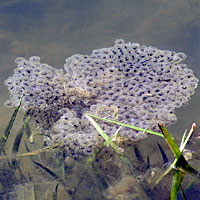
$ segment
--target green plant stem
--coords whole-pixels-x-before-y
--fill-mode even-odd
[[[181,188],[181,184],[185,175],[185,173],[179,170],[174,170],[174,172],[172,184],[170,198],[170,200],[176,200],[177,194],[180,188]]]

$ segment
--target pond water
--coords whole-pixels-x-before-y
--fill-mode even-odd
[[[200,79],[200,2],[196,0],[153,0],[83,0],[51,0],[47,1],[35,0],[1,0],[0,5],[0,102],[0,131],[2,135],[14,110],[4,106],[4,102],[9,98],[9,94],[3,82],[11,75],[16,67],[15,58],[20,56],[27,59],[34,55],[40,56],[42,62],[58,68],[63,68],[66,58],[76,54],[90,55],[92,50],[112,46],[116,39],[123,39],[127,42],[134,42],[148,46],[154,46],[160,49],[171,50],[177,52],[184,52],[187,56],[186,64],[192,69],[196,77]],[[86,167],[85,158],[70,158],[60,146],[59,148],[39,155],[22,158],[19,164],[20,168],[9,168],[5,156],[1,156],[1,172],[5,178],[1,178],[0,193],[0,199],[53,199],[53,193],[58,182],[57,199],[168,199],[171,185],[171,176],[166,179],[160,187],[167,187],[166,194],[161,194],[158,189],[153,192],[154,197],[148,196],[134,178],[132,179],[126,165],[110,150],[103,151],[99,156],[100,164],[96,161],[93,168]],[[155,168],[159,171],[163,163],[157,142],[163,147],[170,160],[173,156],[164,140],[155,136],[151,136],[125,152],[131,161],[136,163],[136,167],[143,176],[149,176],[145,170],[146,156],[150,155],[151,169]],[[193,122],[200,124],[200,88],[198,87],[188,103],[175,111],[178,119],[176,123],[167,128],[179,143],[185,129],[190,129]],[[12,146],[16,133],[22,124],[23,113],[20,111],[12,131],[12,135],[7,142],[5,150],[9,160],[12,153]],[[26,152],[25,142],[32,151],[42,148],[42,136],[34,138],[34,143],[28,144],[29,140],[25,136],[19,150],[20,154]],[[194,137],[188,148],[195,152],[191,164],[199,171],[199,139]],[[200,190],[195,182],[188,192],[188,199],[200,199]],[[41,163],[64,179],[64,183],[38,167],[33,161]],[[145,161],[138,160],[133,153],[139,150]],[[32,133],[38,133],[33,124],[30,124]],[[71,195],[71,188],[75,188],[75,195]],[[192,196],[194,190],[198,196]],[[187,177],[183,186],[188,183]],[[129,186],[134,184],[134,189]]]

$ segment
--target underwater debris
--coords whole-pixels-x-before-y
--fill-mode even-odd
[[[179,107],[186,103],[194,93],[198,84],[198,80],[190,69],[182,61],[186,59],[186,54],[165,50],[161,50],[154,47],[141,46],[135,43],[125,43],[122,39],[118,39],[112,47],[93,50],[92,55],[81,55],[77,54],[67,58],[64,66],[65,72],[61,69],[57,69],[45,64],[40,63],[40,58],[36,56],[31,57],[27,60],[21,57],[16,59],[17,67],[14,71],[14,75],[8,78],[5,83],[10,93],[10,99],[6,101],[6,105],[16,107],[23,94],[22,108],[31,114],[42,131],[48,134],[57,142],[65,138],[65,144],[75,152],[81,152],[89,154],[104,141],[102,137],[97,134],[92,126],[85,117],[83,113],[101,114],[101,117],[107,117],[112,120],[118,119],[118,120],[141,128],[153,130],[158,130],[156,122],[160,121],[168,125],[176,121],[175,108]],[[137,141],[146,138],[147,134],[123,127],[120,131],[120,136],[127,137],[132,141]],[[109,135],[114,134],[119,127],[114,124],[100,122],[101,128]],[[46,136],[45,140],[50,140]]]

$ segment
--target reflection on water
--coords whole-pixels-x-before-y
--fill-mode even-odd
[[[149,1],[145,0],[139,1],[125,0],[98,1],[89,0],[65,1],[57,0],[44,1],[34,0],[11,0],[7,1],[3,0],[0,4],[0,83],[0,131],[3,132],[13,111],[4,107],[3,103],[8,97],[8,93],[4,86],[4,80],[13,73],[15,67],[14,59],[19,56],[28,58],[33,55],[39,55],[43,61],[58,68],[62,68],[65,58],[77,53],[88,54],[94,49],[111,46],[116,38],[122,38],[128,41],[137,42],[141,44],[155,46],[161,49],[166,49],[184,52],[188,55],[188,63],[198,78],[200,71],[198,67],[200,62],[199,54],[200,50],[200,4],[198,0],[158,1]],[[71,159],[61,147],[35,157],[36,161],[44,165],[60,176],[65,177],[68,187],[77,189],[75,199],[93,199],[95,193],[95,199],[116,199],[124,198],[129,199],[146,199],[145,194],[137,184],[135,178],[130,176],[125,164],[113,153],[103,151],[95,163],[95,168],[86,170],[84,159]],[[71,199],[70,192],[58,181],[50,175],[35,166],[32,162],[32,157],[21,158],[20,165],[22,172],[18,169],[9,168],[8,162],[4,159],[1,163],[1,183],[0,192],[3,196],[7,193],[9,199],[51,199],[57,182],[59,182],[58,193],[58,199]],[[162,165],[160,153],[157,147],[157,138],[151,137],[137,145],[144,159],[144,164],[138,161],[131,147],[127,149],[127,155],[143,176],[150,173],[146,168],[146,157],[150,154],[151,168],[156,168],[158,172]],[[177,110],[178,122],[168,129],[179,137],[187,127],[188,130],[193,121],[199,122],[199,88],[187,106]],[[26,142],[31,151],[42,148],[42,136],[37,136],[34,144],[30,144],[25,135],[20,146],[20,152],[28,152],[23,142]],[[191,161],[192,165],[198,169],[199,163],[199,139],[194,138],[193,142],[190,146],[196,153]],[[171,176],[163,182],[163,186],[167,185],[168,189],[163,195],[167,200],[169,195]],[[17,132],[22,124],[22,114],[14,126],[13,133]],[[13,136],[6,147],[6,152],[9,158],[12,150]],[[170,152],[163,140],[158,140],[170,158]],[[38,134],[33,125],[31,131]],[[187,177],[184,186],[188,183]],[[159,196],[159,191],[154,194]],[[195,191],[194,187],[189,191]],[[24,195],[21,190],[25,190]],[[135,188],[130,187],[134,184]]]

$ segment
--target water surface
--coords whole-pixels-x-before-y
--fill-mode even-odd
[[[112,45],[116,39],[122,38],[126,41],[135,42],[145,45],[154,46],[161,49],[172,50],[178,52],[185,52],[188,56],[186,62],[193,71],[196,77],[200,78],[200,58],[199,54],[200,50],[200,4],[198,0],[178,0],[174,1],[170,0],[161,1],[157,0],[142,0],[138,1],[134,0],[83,0],[68,1],[56,0],[43,1],[37,0],[11,0],[7,1],[3,0],[0,4],[0,90],[0,133],[6,128],[6,123],[14,110],[6,108],[3,104],[8,97],[8,92],[4,85],[4,81],[7,77],[12,75],[13,71],[16,66],[14,62],[16,57],[21,56],[27,59],[33,55],[37,55],[41,57],[41,61],[58,68],[62,68],[66,58],[76,53],[83,54],[90,54],[93,49],[108,47]],[[170,132],[177,136],[178,141],[185,129],[189,129],[193,121],[200,124],[200,108],[199,104],[200,100],[200,89],[198,88],[189,103],[176,111],[178,119],[177,123],[169,127]],[[157,163],[155,149],[155,137],[152,137],[140,145],[145,156],[147,151],[152,152],[152,159]],[[198,149],[198,142],[191,147],[195,150]],[[19,120],[18,125],[22,122]]]

